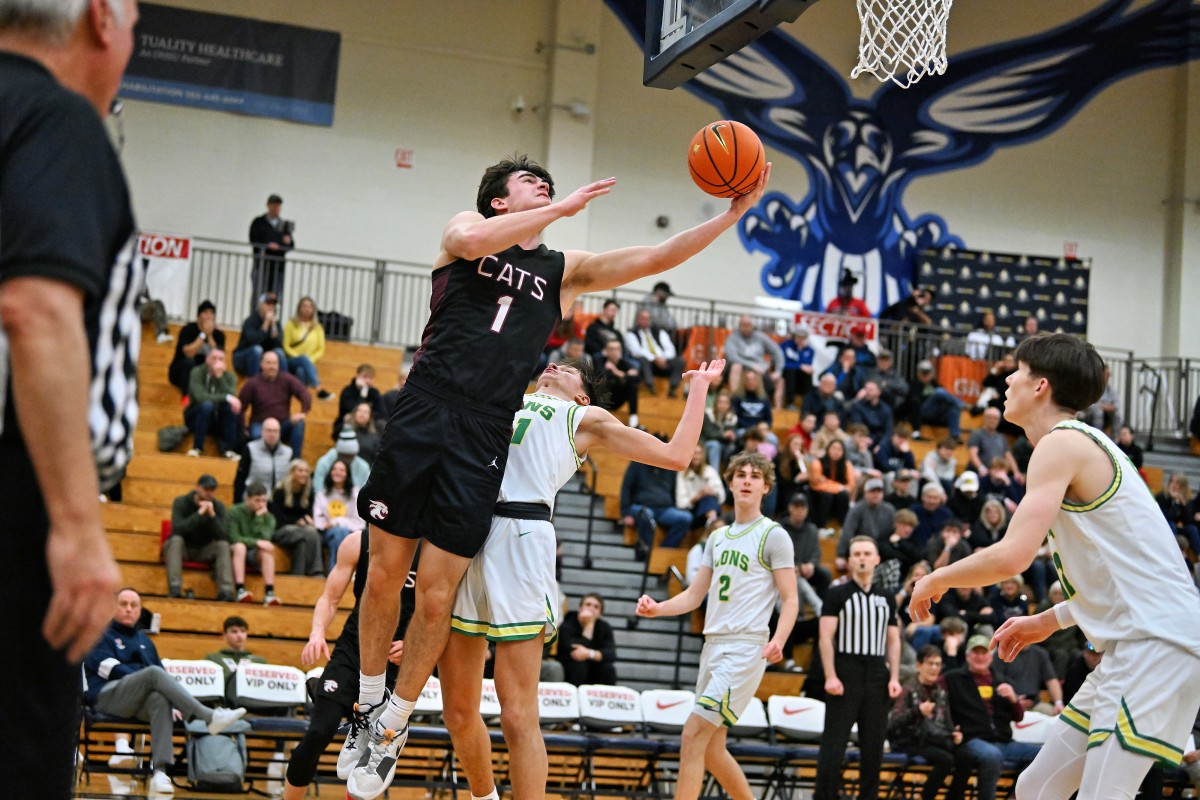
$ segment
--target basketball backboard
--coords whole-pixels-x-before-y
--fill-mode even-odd
[[[793,21],[818,0],[646,0],[646,28],[643,82],[647,87],[674,88],[748,44],[781,23]]]

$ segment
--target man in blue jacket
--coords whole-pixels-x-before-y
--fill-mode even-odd
[[[200,704],[164,669],[152,640],[136,626],[143,608],[139,594],[131,588],[124,588],[117,593],[117,612],[101,640],[86,658],[84,664],[87,686],[85,699],[96,711],[113,716],[149,721],[151,731],[151,759],[154,772],[148,788],[151,793],[172,793],[173,786],[166,772],[174,762],[172,742],[173,709],[178,709],[185,719],[198,718],[206,722],[210,733],[220,733],[245,714],[247,709],[210,709]]]

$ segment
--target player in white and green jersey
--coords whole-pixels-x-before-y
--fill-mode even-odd
[[[1007,379],[1005,418],[1022,427],[1035,447],[1028,469],[1027,490],[1001,542],[930,574],[914,587],[909,610],[916,622],[927,618],[930,604],[952,587],[987,585],[1026,569],[1047,534],[1066,600],[1038,615],[1009,619],[991,640],[1003,660],[1010,660],[1029,644],[1042,641],[1058,629],[1077,624],[1104,657],[1063,712],[1036,760],[1018,779],[1017,800],[1064,800],[1077,790],[1080,798],[1132,798],[1152,763],[1178,765],[1200,701],[1200,596],[1189,578],[1172,531],[1131,462],[1102,431],[1075,421],[1076,413],[1097,400],[1104,387],[1104,364],[1092,346],[1066,334],[1043,334],[1024,341],[1015,353],[1019,370]]]
[[[767,664],[779,662],[799,610],[792,541],[783,528],[760,513],[761,503],[775,481],[772,463],[759,453],[740,453],[731,459],[725,477],[731,488],[735,507],[735,523],[712,532],[706,544],[701,566],[693,582],[681,593],[660,604],[645,594],[638,600],[637,615],[648,617],[669,616],[692,612],[707,595],[705,638],[696,690],[696,707],[684,726],[675,800],[695,800],[700,794],[706,768],[733,800],[748,800],[753,797],[745,775],[725,747],[726,729],[735,723],[756,692]],[[770,615],[778,598],[783,598],[775,635],[768,641]]]
[[[444,717],[474,798],[495,797],[489,734],[478,712],[488,640],[496,643],[494,676],[501,707],[501,724],[510,757],[510,777],[514,795],[522,800],[537,800],[545,795],[547,759],[539,723],[537,690],[543,647],[557,632],[558,590],[554,575],[556,540],[550,520],[556,494],[576,471],[590,448],[605,448],[620,456],[671,469],[685,469],[701,432],[708,386],[721,378],[725,361],[717,360],[683,376],[692,383],[683,414],[672,438],[666,443],[643,431],[628,427],[599,405],[597,377],[589,363],[569,359],[547,367],[515,416],[505,473],[488,538],[471,563],[457,591],[452,616],[452,634],[439,663]]]

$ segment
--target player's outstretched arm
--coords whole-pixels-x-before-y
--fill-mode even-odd
[[[994,545],[974,552],[967,558],[934,571],[915,584],[909,605],[910,615],[915,622],[924,622],[931,618],[931,605],[939,600],[947,590],[957,587],[976,587],[990,585],[1024,571],[1032,563],[1075,476],[1080,464],[1086,461],[1087,451],[1081,452],[1081,445],[1095,448],[1070,431],[1060,431],[1044,437],[1029,462],[1029,490],[1014,514],[1005,537]]]
[[[1053,607],[1035,615],[1010,618],[1004,622],[992,637],[989,647],[995,648],[1000,658],[1007,662],[1011,661],[1027,646],[1041,642],[1061,628],[1060,623]]]
[[[578,452],[583,454],[595,446],[603,447],[614,453],[642,463],[679,471],[686,468],[695,450],[703,424],[707,392],[710,385],[720,380],[725,363],[722,358],[709,363],[702,363],[700,369],[687,372],[683,377],[691,382],[684,412],[670,441],[665,443],[646,432],[628,427],[606,410],[598,408],[589,409],[579,427],[575,439]]]
[[[308,641],[302,650],[301,659],[302,666],[310,666],[322,657],[329,659],[330,653],[326,639],[327,630],[334,618],[339,602],[352,578],[360,556],[361,532],[354,532],[344,539],[338,548],[337,562],[327,578],[323,592],[314,605],[312,625]]]
[[[585,185],[561,200],[544,206],[500,214],[487,218],[475,211],[462,212],[454,216],[444,229],[440,253],[434,263],[435,268],[445,265],[458,258],[473,260],[501,251],[539,235],[551,223],[561,218],[573,216],[583,209],[591,200],[608,193],[616,182],[616,178],[608,178]]]
[[[636,615],[648,618],[679,615],[689,613],[699,607],[707,593],[711,583],[712,567],[702,566],[691,584],[683,591],[666,601],[658,602],[648,595],[643,595],[639,598],[636,610]]]
[[[732,200],[728,209],[704,223],[675,235],[657,245],[622,248],[601,253],[591,253],[580,251],[568,251],[562,291],[564,309],[580,294],[607,290],[624,285],[640,278],[660,273],[679,265],[706,248],[723,232],[734,225],[747,210],[759,202],[769,179],[771,165],[768,161],[753,191]]]

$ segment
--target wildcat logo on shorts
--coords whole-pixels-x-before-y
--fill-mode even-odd
[[[329,694],[333,694],[338,690],[339,686],[338,682],[332,679],[328,679],[323,682],[324,691]]]
[[[378,500],[370,500],[369,510],[370,516],[375,519],[384,520],[388,516],[389,510],[386,504]]]

